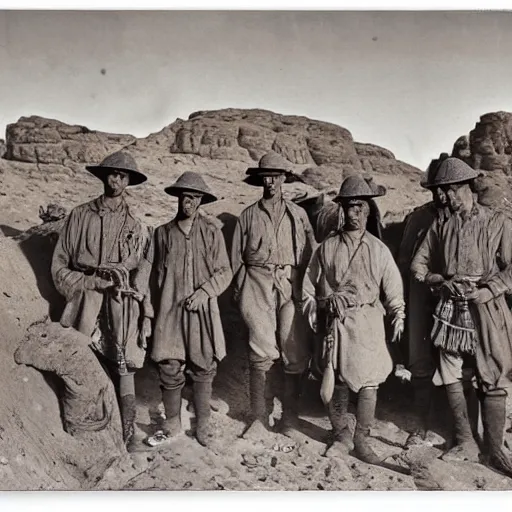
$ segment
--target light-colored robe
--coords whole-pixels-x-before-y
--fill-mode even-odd
[[[204,370],[210,370],[213,362],[222,360],[226,354],[225,341],[217,299],[228,287],[233,277],[222,232],[218,222],[199,211],[195,217],[188,235],[183,232],[175,219],[155,229],[155,252],[154,267],[156,271],[156,291],[154,295],[155,323],[153,342],[152,359],[156,362],[170,360],[190,361]],[[199,288],[203,289],[210,298],[198,311],[187,311],[183,302]]]
[[[357,392],[364,386],[377,386],[386,380],[393,368],[393,362],[386,341],[384,318],[386,311],[393,314],[404,308],[402,280],[397,266],[387,246],[367,231],[362,236],[359,249],[359,240],[345,231],[328,238],[322,243],[313,256],[304,281],[305,297],[314,295],[318,301],[324,299],[337,292],[349,281],[356,286],[356,306],[346,310],[345,319],[336,322],[336,340],[333,357],[333,367],[339,379],[347,384],[352,391]],[[321,360],[317,362],[322,372],[325,364],[323,341],[325,334],[322,322],[318,322],[318,353]],[[323,315],[320,307],[318,307],[318,319]]]

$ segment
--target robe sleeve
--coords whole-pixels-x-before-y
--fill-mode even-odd
[[[316,332],[317,328],[317,315],[316,288],[321,276],[321,267],[319,259],[319,247],[313,255],[304,276],[301,305],[302,313],[307,320],[311,328]]]
[[[414,279],[421,282],[424,282],[426,277],[432,272],[432,261],[435,254],[435,250],[438,245],[437,240],[436,221],[429,229],[423,241],[416,252],[411,264],[411,273]]]
[[[52,260],[51,271],[52,277],[57,291],[69,301],[78,293],[81,293],[84,289],[84,284],[85,274],[80,271],[75,271],[70,268],[73,247],[76,242],[76,238],[79,234],[80,222],[80,216],[78,210],[73,210],[70,214],[61,232],[54,251]]]
[[[388,314],[395,316],[398,314],[404,316],[404,311],[405,307],[402,278],[399,269],[387,247],[383,247],[381,256],[380,257],[383,265],[382,270],[382,280],[381,284],[383,296],[383,304]]]
[[[210,251],[211,251],[211,257],[214,263],[213,270],[213,274],[210,279],[201,285],[201,288],[207,293],[210,298],[217,297],[223,293],[228,287],[233,277],[224,239],[221,229],[215,228],[213,233]]]
[[[317,245],[313,229],[305,211],[304,212],[301,220],[304,228],[305,234],[305,245],[300,265],[305,273],[313,253]]]
[[[501,270],[490,279],[486,284],[495,298],[512,290],[512,220],[504,216],[503,217],[498,258]]]
[[[143,306],[144,316],[150,318],[154,318],[154,311],[151,299],[150,284],[150,280],[154,256],[154,239],[152,229],[148,228],[146,237],[145,237],[140,260],[134,276],[134,288],[139,292],[143,294]]]
[[[236,224],[233,236],[231,252],[231,266],[233,275],[236,281],[236,279],[244,263],[243,260],[243,255],[245,248],[247,240],[243,223],[243,219],[239,217]]]

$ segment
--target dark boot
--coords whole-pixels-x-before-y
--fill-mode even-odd
[[[414,427],[406,442],[406,447],[425,443],[428,431],[428,423],[433,391],[433,386],[431,377],[414,377],[412,381],[414,392],[414,402],[413,406],[414,412]]]
[[[136,416],[136,401],[135,396],[130,394],[120,397],[121,407],[121,415],[123,434],[123,439],[128,450],[130,450],[132,444],[134,433],[134,424]]]
[[[467,408],[469,421],[472,433],[474,439],[479,439],[478,426],[480,407],[479,399],[476,390],[473,385],[471,381],[465,381],[463,384],[464,392]]]
[[[467,461],[478,462],[479,449],[474,439],[470,423],[462,382],[457,382],[446,386],[448,401],[454,420],[454,428],[455,446],[446,452],[442,457],[443,460],[450,461]]]
[[[298,405],[301,383],[301,374],[284,374],[284,392],[282,405],[283,411],[282,418],[281,433],[289,437],[293,437],[297,433],[298,419]]]
[[[208,446],[213,438],[210,428],[210,423],[211,407],[210,403],[212,392],[212,382],[194,382],[193,385],[196,420],[196,438],[199,443],[204,446]]]
[[[163,432],[169,437],[173,437],[180,433],[181,429],[181,411],[182,391],[182,387],[174,389],[168,389],[162,388],[162,398],[164,406],[166,418],[163,425]]]
[[[349,426],[348,417],[349,390],[345,383],[340,385],[335,385],[332,398],[327,407],[329,417],[332,427],[332,441],[325,453],[325,456],[331,456],[342,457],[348,454],[354,447],[352,437]]]
[[[249,426],[246,430],[243,435],[244,438],[258,437],[262,433],[268,429],[269,415],[266,400],[265,393],[267,382],[268,372],[250,367],[250,394],[251,416],[251,422]]]
[[[489,463],[498,470],[512,478],[512,462],[510,458],[503,449],[503,441],[506,418],[506,394],[505,390],[496,390],[503,394],[486,394],[483,403],[483,419],[484,431],[488,446],[489,454]]]
[[[378,464],[382,461],[375,453],[370,446],[368,439],[370,434],[370,428],[375,418],[375,414],[377,398],[377,388],[371,388],[367,387],[360,390],[358,395],[357,410],[356,416],[357,422],[354,437],[355,452],[358,458],[367,463],[372,464]]]

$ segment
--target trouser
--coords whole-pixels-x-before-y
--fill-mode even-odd
[[[210,368],[206,369],[201,368],[193,363],[177,360],[165,360],[158,363],[160,380],[162,389],[174,390],[183,388],[186,380],[185,373],[189,374],[194,382],[212,383],[215,377],[217,370],[217,365],[216,361],[212,361]]]

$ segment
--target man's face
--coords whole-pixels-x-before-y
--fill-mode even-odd
[[[439,187],[435,187],[431,189],[433,197],[433,198],[435,205],[439,208],[447,206],[448,202],[448,200],[445,192]]]
[[[345,218],[344,230],[351,231],[362,230],[366,229],[367,220],[369,215],[369,206],[367,201],[360,199],[351,199],[342,203],[342,206]]]
[[[263,185],[263,196],[268,199],[274,197],[281,189],[281,187],[285,179],[285,175],[262,175]]]
[[[110,197],[117,197],[123,194],[124,191],[129,184],[129,175],[125,171],[115,170],[108,175],[105,181],[105,194]]]
[[[179,210],[182,216],[186,218],[193,217],[200,205],[202,200],[203,194],[195,192],[182,192],[179,198]]]
[[[464,205],[472,202],[473,196],[470,186],[466,183],[460,183],[456,184],[452,184],[442,188],[446,195],[449,208],[453,212],[459,212]]]

